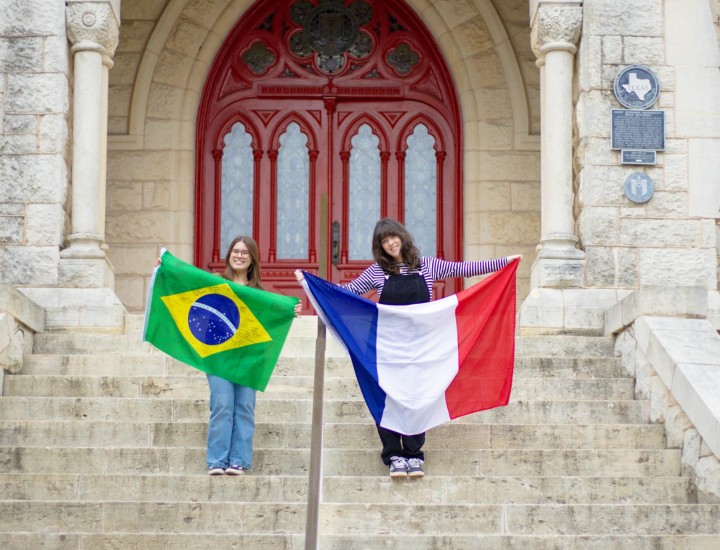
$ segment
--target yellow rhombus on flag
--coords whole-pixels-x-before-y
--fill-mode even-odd
[[[188,342],[202,358],[224,351],[271,340],[270,336],[244,302],[235,294],[227,283],[173,295],[160,297],[172,315],[178,329]],[[192,323],[201,323],[197,318],[192,316],[191,310],[194,306],[206,312],[211,319],[210,323],[216,323],[233,331],[234,335],[228,339],[214,343],[204,343],[193,334]],[[236,306],[240,316],[240,321],[237,326],[220,310],[198,301],[200,298],[214,295],[225,297]]]

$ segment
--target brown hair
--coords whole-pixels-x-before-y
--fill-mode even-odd
[[[402,223],[390,218],[384,218],[377,222],[373,232],[372,247],[373,257],[378,264],[386,273],[393,274],[399,274],[400,271],[398,266],[395,262],[384,250],[382,246],[382,240],[389,236],[396,236],[400,238],[401,242],[401,255],[403,263],[407,266],[409,270],[415,270],[419,269],[420,263],[420,253],[414,244],[412,236]]]
[[[263,289],[261,278],[261,271],[259,261],[259,252],[258,245],[252,237],[246,236],[238,236],[229,245],[225,258],[225,262],[226,268],[222,275],[225,279],[234,280],[234,271],[230,266],[230,257],[233,249],[237,243],[242,242],[246,245],[250,254],[251,263],[247,273],[248,282],[247,286],[255,288]]]

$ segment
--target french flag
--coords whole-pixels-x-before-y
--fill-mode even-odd
[[[417,434],[461,416],[507,404],[511,393],[514,365],[516,294],[516,271],[519,262],[515,261],[460,293],[428,303],[398,306],[378,304],[306,272],[303,286],[319,316],[349,354],[362,394],[373,417],[379,425],[399,433],[410,435]]]

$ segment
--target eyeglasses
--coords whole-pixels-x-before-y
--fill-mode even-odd
[[[250,251],[248,250],[232,250],[230,255],[246,257],[250,255]]]

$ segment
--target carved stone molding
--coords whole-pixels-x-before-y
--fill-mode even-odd
[[[66,23],[69,40],[73,43],[73,50],[94,49],[101,48],[103,54],[112,58],[119,41],[119,22],[111,4],[108,0],[89,1],[85,0],[68,0],[66,10]]]
[[[548,51],[557,50],[565,50],[573,53],[577,50],[576,45],[581,34],[583,10],[581,6],[575,5],[562,6],[558,5],[546,5],[540,4],[532,21],[531,36],[531,44],[533,51],[538,58],[542,58]]]

